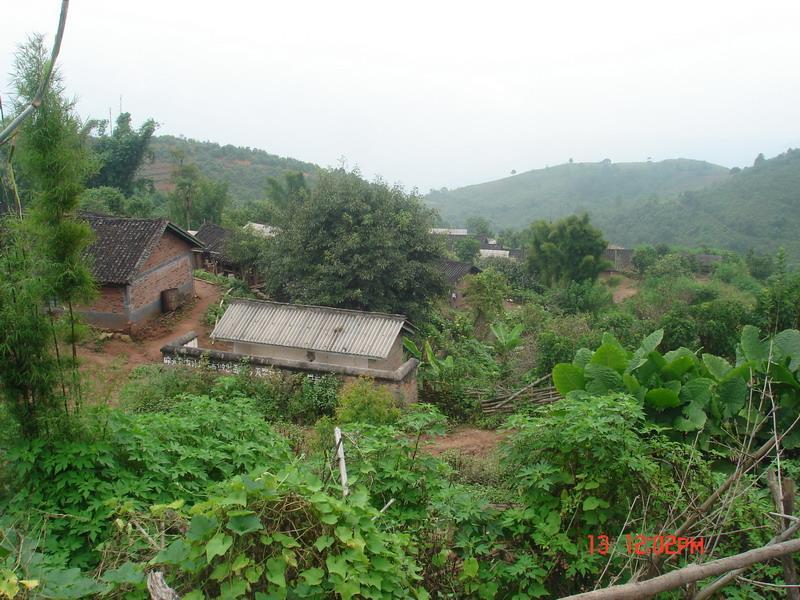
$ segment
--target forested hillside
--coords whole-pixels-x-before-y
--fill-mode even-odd
[[[139,175],[153,180],[156,188],[161,191],[172,191],[171,175],[176,160],[175,153],[183,156],[184,161],[196,164],[203,175],[213,180],[228,183],[230,195],[234,201],[244,201],[259,200],[264,197],[267,178],[279,176],[286,171],[299,171],[308,175],[320,168],[314,164],[290,158],[274,155],[260,149],[240,147],[200,141],[167,135],[153,137],[150,143],[150,149],[153,155],[153,161],[144,163]]]
[[[772,253],[782,246],[791,259],[800,261],[800,240],[797,235],[800,218],[800,151],[793,150],[768,160],[757,160],[755,165],[732,175],[724,181],[701,190],[684,192],[676,199],[662,200],[654,199],[646,200],[633,208],[597,214],[596,220],[609,239],[626,244],[658,242],[691,246],[708,245],[743,251],[752,248],[758,251]]]
[[[570,163],[544,169],[532,170],[499,180],[448,191],[432,192],[426,199],[430,206],[438,209],[444,221],[457,225],[463,224],[469,216],[481,216],[490,220],[496,228],[517,227],[537,219],[551,219],[582,211],[588,211],[594,216],[618,210],[651,196],[673,197],[683,191],[696,190],[728,178],[729,169],[701,161],[677,159],[651,163],[612,163],[608,161],[597,163]]]
[[[730,170],[709,163],[679,159],[653,163],[595,163],[569,164],[525,173],[505,179],[446,192],[431,193],[427,198],[429,204],[438,209],[446,222],[461,226],[469,216],[486,217],[497,228],[516,228],[535,219],[553,219],[570,213],[587,211],[611,242],[633,246],[641,243],[715,247],[743,251],[752,248],[760,252],[772,253],[783,246],[791,260],[800,260],[800,245],[796,233],[800,219],[796,208],[800,205],[800,151],[790,151],[768,160],[760,155],[753,167]]]

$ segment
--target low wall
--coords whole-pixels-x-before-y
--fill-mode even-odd
[[[335,374],[345,382],[364,377],[372,378],[376,383],[389,389],[397,401],[405,404],[417,401],[417,382],[416,377],[419,361],[412,358],[393,371],[368,368],[354,367],[285,359],[268,358],[233,352],[215,350],[197,347],[197,336],[195,332],[190,332],[161,348],[164,364],[196,367],[204,366],[220,372],[231,373],[240,372],[243,367],[249,368],[254,375],[263,376],[276,371],[282,371],[315,375]]]

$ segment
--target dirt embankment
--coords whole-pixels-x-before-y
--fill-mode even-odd
[[[141,365],[162,362],[160,349],[169,342],[191,331],[198,332],[200,346],[211,347],[208,337],[211,328],[203,324],[203,315],[211,304],[219,302],[222,291],[218,286],[195,278],[195,289],[196,297],[193,303],[171,314],[154,321],[135,339],[115,336],[111,339],[101,340],[86,344],[79,349],[79,357],[82,363],[81,369],[93,391],[91,395],[95,402],[116,403],[117,394],[133,369]]]

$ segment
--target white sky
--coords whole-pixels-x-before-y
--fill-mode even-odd
[[[633,161],[679,157],[703,159],[729,166],[750,164],[759,151],[771,156],[800,144],[800,3],[796,1],[708,0],[524,2],[414,1],[330,1],[72,0],[60,63],[69,91],[77,96],[82,117],[107,118],[109,109],[131,111],[135,125],[152,116],[162,125],[158,132],[258,148],[328,166],[345,157],[365,174],[421,189],[467,185],[567,161]],[[51,42],[61,3],[57,0],[26,0],[6,5],[0,25],[0,74],[9,72],[15,46],[30,32],[43,32]],[[7,96],[7,80],[0,80],[0,94]]]

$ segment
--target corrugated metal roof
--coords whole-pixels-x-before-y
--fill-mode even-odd
[[[231,301],[227,309],[211,334],[212,338],[225,341],[264,344],[378,358],[386,358],[406,320],[404,316],[313,306],[237,299]]]

